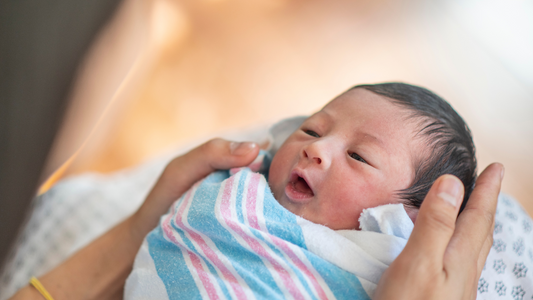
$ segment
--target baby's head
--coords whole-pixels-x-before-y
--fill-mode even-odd
[[[386,83],[373,85],[362,85],[352,88],[331,101],[321,110],[304,121],[300,128],[287,139],[274,156],[269,172],[269,184],[274,195],[281,205],[293,213],[311,221],[336,229],[359,229],[358,219],[363,209],[391,203],[403,203],[413,222],[422,202],[434,181],[443,174],[452,174],[460,178],[465,187],[463,208],[472,190],[476,177],[475,150],[470,132],[466,124],[450,105],[434,93],[422,88],[402,83]]]

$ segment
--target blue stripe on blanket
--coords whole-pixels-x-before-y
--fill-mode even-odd
[[[240,223],[244,223],[244,218],[242,210],[242,195],[244,191],[245,186],[246,176],[241,176],[238,182],[238,194],[235,200],[236,200],[236,211],[238,219]]]
[[[270,273],[264,271],[264,266],[260,258],[255,254],[236,247],[238,243],[230,232],[223,228],[218,221],[211,224],[201,216],[190,221],[190,224],[199,231],[207,235],[219,237],[218,239],[213,239],[214,244],[223,254],[239,256],[240,260],[231,262],[238,273],[257,294],[262,295],[267,299],[275,298],[276,295],[281,293]],[[204,205],[204,208],[211,212],[215,210],[216,197],[210,197],[209,193],[205,193],[209,189],[216,190],[216,195],[220,187],[220,183],[229,177],[228,171],[220,171],[213,174],[204,181],[194,196],[193,205]],[[241,176],[239,182],[236,200],[236,210],[240,224],[244,222],[244,218],[242,212],[242,197],[246,176]],[[257,282],[257,274],[261,274],[263,282]],[[268,290],[272,287],[275,287],[275,294]]]
[[[156,227],[146,238],[149,245],[149,252],[154,262],[159,276],[165,285],[170,300],[171,299],[180,299],[180,295],[187,295],[193,299],[199,299],[200,295],[199,291],[194,282],[188,268],[187,268],[181,251],[176,251],[176,245],[173,244],[164,239],[160,227]],[[181,288],[180,291],[172,287],[177,284],[175,278],[177,274],[182,274],[179,278],[180,282],[179,284]]]
[[[356,276],[353,274],[341,269],[310,252],[306,251],[305,254],[315,269],[320,270],[321,275],[330,287],[334,286],[333,291],[337,299],[369,299]],[[284,208],[274,199],[268,184],[265,189],[265,195],[271,197],[273,201],[265,201],[265,208],[264,212],[267,222],[267,227],[270,233],[292,242],[302,248],[307,250],[303,234],[299,226],[296,221],[296,216]],[[362,295],[360,298],[354,297],[352,294],[346,295],[335,291],[358,291],[353,294]],[[338,273],[343,273],[342,276],[338,276]],[[337,273],[337,277],[332,275]]]
[[[150,253],[159,276],[164,284],[170,299],[247,299],[251,298],[266,299],[369,299],[356,276],[330,263],[307,250],[303,233],[297,222],[297,217],[281,206],[273,197],[264,177],[245,168],[233,175],[225,171],[215,172],[191,189],[174,204],[169,213],[161,218],[160,225],[149,234],[147,238]]]

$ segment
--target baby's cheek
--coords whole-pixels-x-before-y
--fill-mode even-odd
[[[269,186],[273,195],[275,199],[279,201],[280,198],[279,189],[269,181]]]
[[[281,196],[280,191],[282,188],[280,187],[282,180],[280,173],[281,173],[279,169],[276,165],[275,166],[273,161],[272,163],[269,172],[268,183],[271,190],[273,194],[275,199],[277,200],[281,199],[279,197]]]
[[[377,194],[382,192],[376,184],[375,180],[369,180],[364,178],[360,178],[363,176],[358,176],[357,178],[353,178],[349,179],[351,177],[340,178],[336,178],[335,182],[339,183],[334,189],[340,198],[345,198],[357,204],[362,205],[370,204],[374,199],[378,198]]]
[[[379,178],[367,176],[371,178],[361,178],[353,179],[348,181],[344,179],[344,184],[338,186],[335,190],[338,199],[344,199],[343,203],[338,204],[344,207],[352,207],[351,213],[350,217],[354,217],[358,218],[360,213],[363,209],[370,208],[386,204],[394,203],[398,203],[398,199],[395,199],[392,191],[388,185]]]

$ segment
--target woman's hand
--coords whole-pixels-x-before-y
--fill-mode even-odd
[[[219,138],[208,141],[187,153],[172,160],[166,167],[162,174],[137,213],[133,216],[134,220],[134,224],[138,226],[138,230],[143,237],[147,234],[147,229],[150,230],[156,226],[160,216],[166,213],[171,204],[190,188],[193,184],[218,169],[227,169],[245,166],[251,163],[257,156],[259,152],[259,148],[258,144],[250,142],[231,142]]]
[[[493,241],[494,218],[504,170],[502,164],[492,164],[485,169],[479,177],[464,211],[457,217],[464,191],[463,185],[456,177],[449,175],[441,176],[432,187],[421,207],[413,231],[405,248],[383,275],[379,283],[373,299],[475,299],[477,294],[477,284]]]
[[[125,281],[131,270],[135,256],[146,234],[156,226],[160,216],[164,214],[172,203],[176,200],[197,181],[217,169],[226,169],[245,166],[249,164],[258,156],[259,146],[254,143],[239,143],[231,142],[220,139],[214,139],[171,161],[164,171],[139,210],[132,216],[122,222],[81,250],[57,267],[40,278],[44,286],[56,300],[67,299],[121,299]],[[43,299],[34,287],[26,286],[10,299]]]

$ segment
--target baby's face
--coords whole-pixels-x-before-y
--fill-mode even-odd
[[[293,213],[313,222],[324,225],[332,229],[359,229],[358,219],[363,209],[391,203],[398,203],[399,199],[394,193],[410,186],[414,177],[414,166],[415,154],[423,149],[422,143],[414,137],[416,126],[413,122],[407,121],[407,114],[405,110],[392,103],[384,97],[363,89],[355,89],[341,95],[329,103],[320,111],[308,118],[297,131],[289,137],[274,156],[269,173],[269,184],[274,195],[281,205]],[[416,211],[407,211],[413,219]]]

